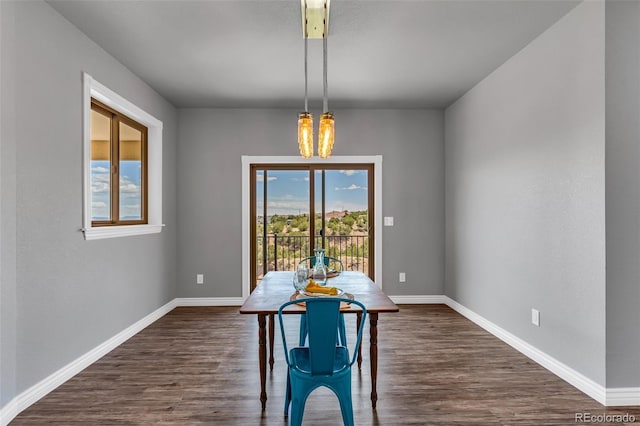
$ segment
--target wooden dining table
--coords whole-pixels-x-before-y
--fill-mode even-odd
[[[260,399],[262,404],[262,409],[265,410],[267,398],[266,389],[267,365],[267,318],[269,318],[269,367],[273,369],[274,360],[273,356],[275,317],[280,306],[291,299],[295,294],[292,282],[294,272],[282,271],[272,271],[267,273],[238,311],[242,314],[256,314],[258,321],[258,349],[261,389]],[[371,395],[372,407],[376,409],[377,397],[377,371],[378,345],[377,326],[379,313],[392,312],[398,312],[399,308],[372,280],[361,272],[353,271],[343,271],[338,276],[328,280],[327,285],[338,287],[351,295],[366,306],[370,323],[370,361],[372,386]],[[305,312],[303,306],[293,305],[291,311]],[[348,309],[341,312],[357,314],[361,311]],[[357,361],[361,366],[361,355]]]

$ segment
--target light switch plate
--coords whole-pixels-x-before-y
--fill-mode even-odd
[[[384,217],[384,226],[394,226],[394,217]]]

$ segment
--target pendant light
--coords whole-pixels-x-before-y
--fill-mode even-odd
[[[331,154],[334,143],[334,137],[335,129],[333,113],[328,111],[327,64],[327,34],[325,33],[323,40],[323,113],[321,116],[319,125],[318,146],[318,155],[322,158],[328,158]]]
[[[309,7],[308,0],[301,0],[304,45],[305,65],[305,111],[298,113],[298,143],[301,156],[305,158],[312,158],[314,153],[313,144],[313,118],[308,108],[308,38],[323,38],[323,111],[319,123],[318,146],[318,155],[322,158],[328,158],[331,154],[334,143],[335,128],[333,113],[328,111],[327,51],[329,8],[329,0],[312,0],[313,6]]]
[[[304,64],[305,82],[304,107],[304,111],[298,114],[298,141],[300,153],[303,158],[309,158],[313,157],[313,119],[311,113],[308,112],[308,90],[307,53],[308,37],[304,36],[304,52],[305,60]],[[306,0],[305,1],[305,9],[306,7]]]

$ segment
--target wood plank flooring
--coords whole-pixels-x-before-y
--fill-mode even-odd
[[[259,398],[260,389],[257,354],[257,318],[252,315],[240,315],[235,307],[194,307],[175,309],[20,414],[10,425],[287,425],[283,412],[286,371],[281,342],[277,331],[274,371],[267,376],[267,410],[262,413]],[[640,424],[640,406],[607,409],[444,305],[401,305],[399,313],[380,315],[379,332],[378,405],[375,411],[371,408],[367,338],[363,347],[364,360],[361,371],[355,370],[353,376],[354,417],[356,425],[576,425],[575,413],[608,414],[632,414]],[[342,421],[336,397],[329,390],[319,389],[310,396],[305,409],[304,425],[341,425]],[[352,330],[355,316],[348,315],[347,326]]]

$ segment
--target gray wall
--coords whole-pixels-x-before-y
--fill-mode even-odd
[[[297,110],[182,109],[179,115],[180,126],[178,156],[179,255],[178,296],[241,297],[241,155],[298,155],[296,135],[297,127]],[[412,294],[442,294],[444,260],[442,249],[444,242],[444,221],[443,112],[428,110],[336,110],[336,141],[333,155],[383,155],[383,216],[395,216],[395,226],[382,228],[383,272],[382,282],[386,292],[393,295]],[[205,285],[195,285],[195,273],[205,273]],[[398,274],[401,270],[407,273],[407,283],[398,284]]]
[[[0,148],[0,408],[8,403],[15,394],[16,346],[16,259],[15,255],[16,239],[15,225],[16,217],[16,184],[15,177],[16,167],[15,116],[15,90],[12,83],[15,76],[15,49],[13,41],[13,35],[15,13],[13,3],[0,2]]]
[[[446,294],[477,313],[575,369],[601,385],[605,385],[605,239],[604,38],[604,3],[584,1],[445,111],[446,183]],[[541,310],[541,324],[539,328],[531,324],[531,307]]]
[[[5,262],[15,250],[15,285],[9,274],[2,276],[3,314],[15,315],[15,322],[2,325],[2,354],[14,352],[14,378],[2,366],[3,403],[33,385],[174,298],[176,277],[176,173],[177,113],[173,107],[44,2],[20,2],[8,8],[3,2],[2,32],[4,60],[5,37],[12,39],[8,52],[15,54],[15,73],[8,81],[3,73],[3,107],[5,102],[4,89],[11,86],[15,92],[15,115],[2,109],[3,138],[2,151],[2,272],[13,267]],[[88,72],[99,81],[164,122],[163,154],[163,218],[167,226],[160,234],[93,241],[85,241],[79,229],[82,225],[82,71]],[[15,132],[16,141],[4,139],[7,122]],[[12,167],[16,172],[14,197],[11,192]],[[6,212],[18,211],[15,227]],[[15,160],[4,156],[15,145]],[[10,296],[15,289],[15,302],[4,299],[5,291]],[[3,25],[7,19],[16,19],[13,27]],[[14,244],[8,237],[13,231],[17,236]],[[4,16],[9,9],[12,16]]]
[[[606,5],[606,174],[607,268],[607,387],[640,387],[640,310],[637,305],[640,300],[640,195],[638,188],[640,175],[640,1],[609,1]]]

